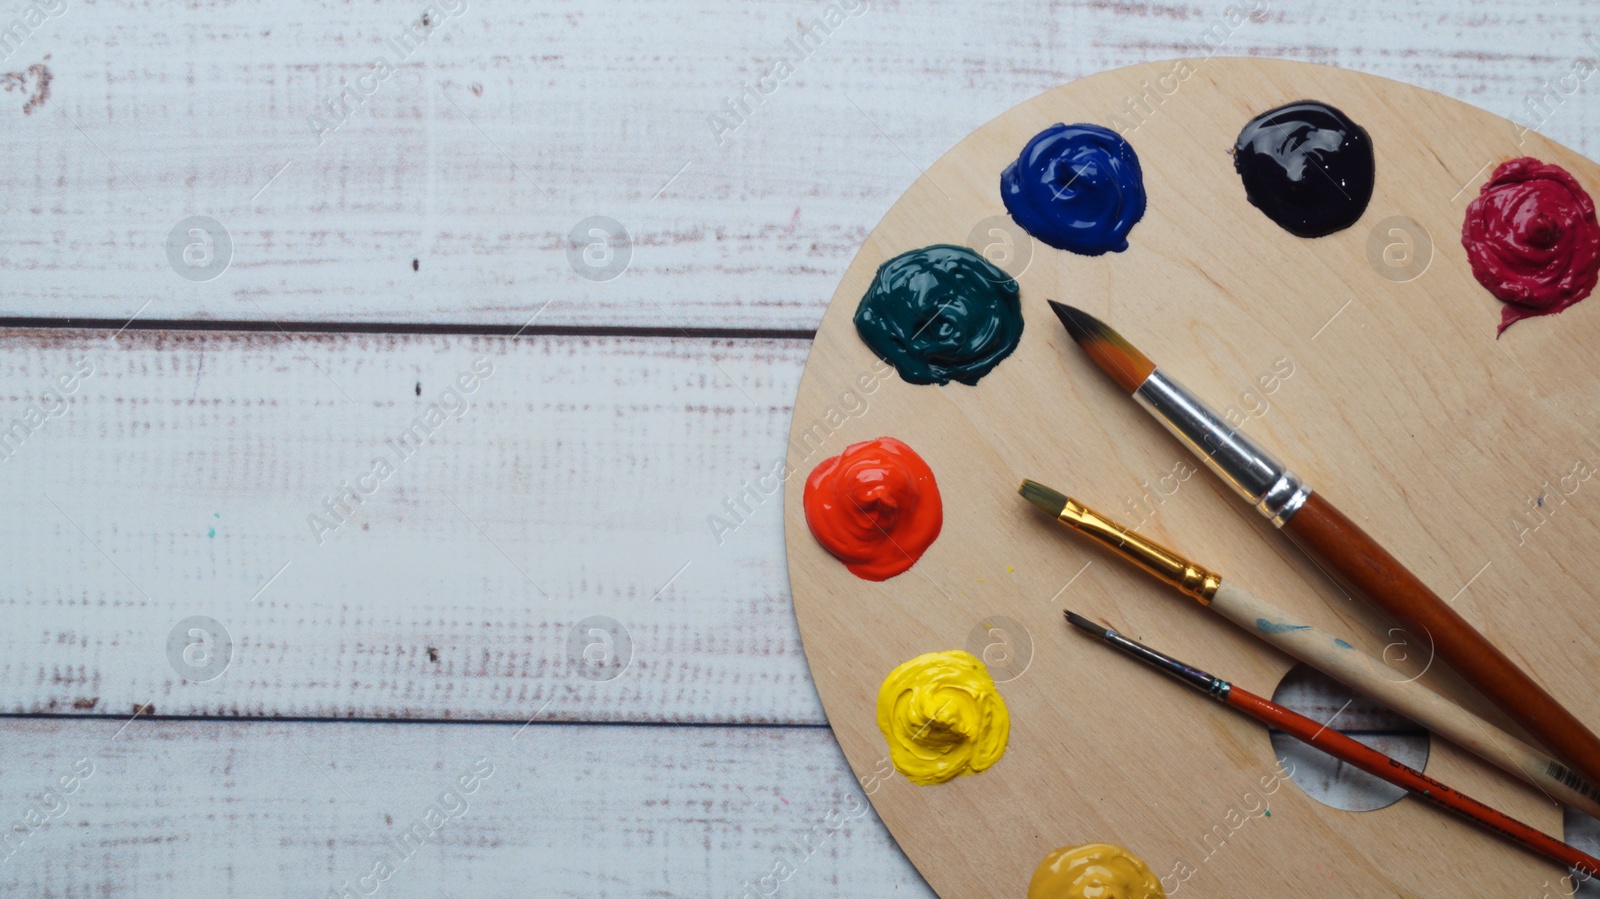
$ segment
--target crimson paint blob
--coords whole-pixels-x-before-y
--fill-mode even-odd
[[[1571,174],[1559,166],[1524,157],[1502,163],[1467,209],[1461,237],[1475,278],[1497,298],[1507,303],[1496,335],[1523,318],[1560,312],[1591,294],[1600,273],[1600,229],[1593,200]]]
[[[808,477],[802,497],[807,523],[816,540],[853,573],[866,580],[883,581],[909,570],[939,535],[942,525],[942,502],[933,473],[925,461],[907,445],[889,436],[848,446],[841,455],[822,461]]]

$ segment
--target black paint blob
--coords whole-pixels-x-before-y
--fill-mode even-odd
[[[1374,183],[1375,164],[1370,136],[1339,109],[1309,99],[1279,107],[1253,118],[1241,132],[1234,148],[1234,167],[1242,178],[1248,201],[1281,227],[1299,237],[1320,237],[1350,226],[1361,217],[1370,200]]]

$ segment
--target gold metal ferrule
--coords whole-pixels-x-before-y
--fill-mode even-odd
[[[1205,605],[1210,605],[1220,585],[1221,576],[1192,562],[1173,551],[1123,526],[1069,497],[1064,508],[1058,516],[1058,520],[1092,537],[1169,585]]]

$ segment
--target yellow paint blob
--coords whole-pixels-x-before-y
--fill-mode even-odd
[[[1028,889],[1028,899],[1165,899],[1165,894],[1159,880],[1141,860],[1121,847],[1105,843],[1092,843],[1087,845],[1062,847],[1049,853],[1034,873]]]
[[[881,686],[877,702],[878,725],[885,736],[895,768],[915,785],[942,784],[956,777],[982,772],[998,761],[1005,751],[1009,732],[1009,719],[1006,707],[982,661],[965,651],[925,653],[894,668]]]

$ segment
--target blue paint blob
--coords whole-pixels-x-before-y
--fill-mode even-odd
[[[1276,623],[1264,618],[1257,618],[1256,625],[1258,629],[1265,634],[1281,634],[1296,631],[1309,629],[1309,626],[1303,625],[1295,625]]]
[[[974,386],[1018,346],[1023,328],[1018,284],[1012,277],[969,248],[947,245],[935,245],[898,255],[883,264],[858,307],[854,320],[859,337],[880,357],[893,364],[902,379],[912,384],[946,384],[952,380]]]
[[[1345,649],[1353,649],[1353,646],[1347,642],[1336,637],[1333,642],[1338,646]]]
[[[1128,234],[1146,211],[1146,197],[1140,165],[1132,146],[1113,130],[1090,124],[1055,124],[1031,138],[1018,157],[1001,175],[1001,196],[1010,215],[1027,233],[1051,246],[1090,256],[1128,250]]]

